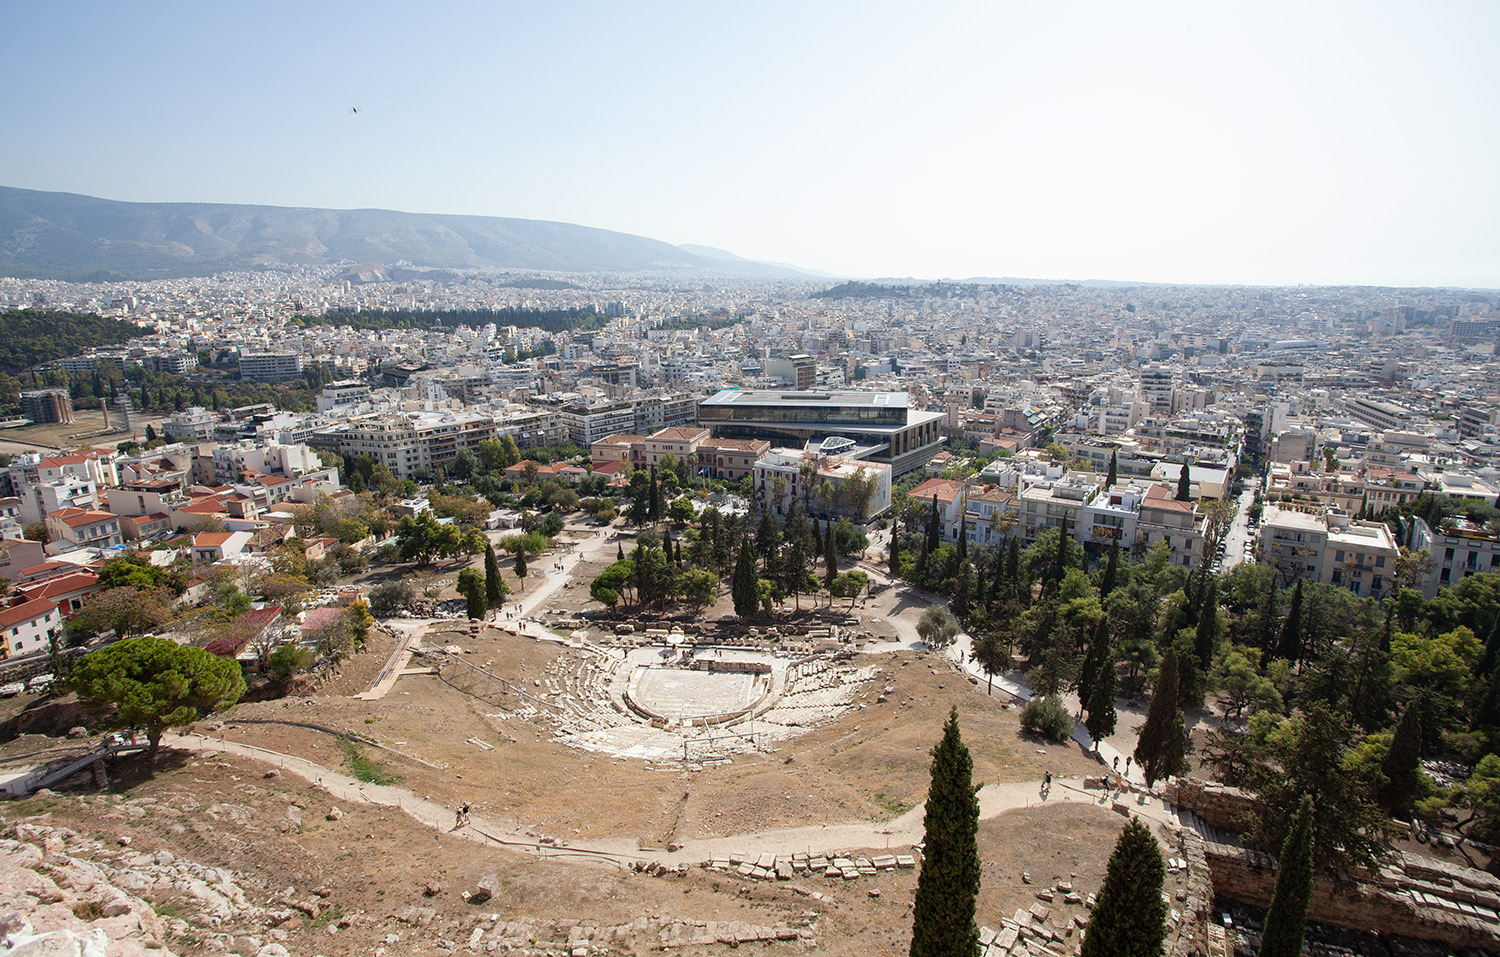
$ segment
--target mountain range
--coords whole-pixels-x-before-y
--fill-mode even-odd
[[[711,247],[682,247],[635,235],[558,222],[498,217],[412,213],[375,209],[342,210],[202,203],[139,203],[108,200],[76,194],[0,187],[0,275],[85,281],[167,278],[287,265],[352,264],[378,266],[404,263],[423,268],[484,268],[542,270],[574,273],[692,271],[708,274],[812,279],[827,275],[780,264],[748,260]]]

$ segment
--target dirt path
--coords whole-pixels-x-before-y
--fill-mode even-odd
[[[609,838],[559,845],[541,843],[533,834],[504,828],[495,821],[474,815],[469,827],[455,833],[468,839],[525,850],[544,856],[619,863],[645,859],[665,862],[704,861],[747,853],[823,853],[859,848],[904,847],[920,842],[923,835],[924,808],[920,804],[896,818],[885,822],[858,822],[776,829],[717,838],[682,840],[677,851],[641,846],[637,838]],[[192,751],[233,753],[273,765],[327,791],[335,799],[397,808],[421,823],[442,831],[452,832],[457,810],[397,787],[363,783],[346,774],[297,757],[237,742],[223,741],[196,735],[168,735],[163,744]],[[1084,790],[1079,779],[1056,778],[1050,793],[1044,796],[1037,781],[986,785],[979,790],[980,820],[992,818],[1008,810],[1063,803],[1089,804],[1106,808],[1111,805],[1108,793]],[[1176,820],[1159,800],[1139,795],[1128,799],[1129,811],[1160,824]]]

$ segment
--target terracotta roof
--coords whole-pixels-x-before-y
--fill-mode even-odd
[[[1191,512],[1195,510],[1194,502],[1181,502],[1170,496],[1162,486],[1154,484],[1146,491],[1144,506],[1174,511]]]
[[[711,439],[702,447],[702,451],[709,451],[718,450],[758,453],[770,449],[770,442],[762,440],[716,438],[718,439]]]
[[[69,455],[65,456],[57,456],[40,458],[39,467],[47,468],[52,466],[52,468],[72,465],[78,465],[86,463],[88,459],[81,455]]]
[[[72,529],[119,518],[113,513],[104,511],[90,510],[74,507],[69,507],[54,512],[48,513],[49,517],[56,517]]]
[[[49,600],[38,598],[15,605],[0,610],[0,629],[11,628],[23,623],[40,618],[49,613],[57,610],[57,605]]]
[[[690,440],[710,431],[703,428],[681,427],[666,427],[653,434],[648,438],[659,440]]]
[[[963,487],[963,481],[934,478],[925,481],[912,489],[907,493],[909,497],[921,499],[930,501],[935,494],[940,501],[947,502],[952,502]]]
[[[192,547],[222,547],[234,533],[228,532],[203,532],[192,536]]]
[[[52,578],[30,585],[19,586],[16,590],[29,597],[38,598],[51,598],[97,587],[98,577],[93,571],[81,570]]]

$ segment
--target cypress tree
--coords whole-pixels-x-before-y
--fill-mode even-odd
[[[1132,819],[1125,826],[1108,861],[1106,876],[1096,900],[1080,950],[1080,957],[1162,957],[1166,936],[1167,905],[1163,901],[1165,867],[1159,846],[1147,826],[1137,819]]]
[[[659,521],[663,513],[663,495],[661,485],[658,478],[656,466],[652,465],[650,469],[649,519],[653,522]]]
[[[1020,553],[1019,542],[1013,537],[1009,543],[1005,566],[1005,574],[1013,594],[1018,593],[1021,585],[1020,564]]]
[[[1116,485],[1118,477],[1118,470],[1117,451],[1112,451],[1109,465],[1105,488],[1107,492]]]
[[[1057,550],[1054,554],[1054,558],[1051,575],[1051,583],[1056,584],[1061,583],[1065,575],[1067,563],[1066,561],[1068,540],[1065,527],[1059,527],[1058,532]]]
[[[1110,642],[1107,617],[1101,617],[1090,638],[1080,670],[1077,687],[1080,706],[1086,708],[1092,697],[1094,686],[1103,668],[1104,659],[1109,653]]]
[[[458,589],[465,599],[466,615],[470,620],[482,620],[485,614],[486,606],[486,581],[477,569],[464,569],[459,578]]]
[[[825,584],[830,589],[830,601],[833,582],[839,573],[837,547],[832,521],[827,524],[824,540]]]
[[[1184,461],[1180,472],[1177,489],[1175,497],[1176,500],[1186,502],[1191,500],[1191,491],[1190,469],[1188,461]]]
[[[1303,655],[1302,615],[1302,581],[1300,577],[1295,584],[1288,612],[1283,622],[1278,643],[1277,656],[1295,664]]]
[[[960,529],[957,548],[960,562],[967,558],[968,551],[967,544],[967,527],[966,522],[960,520]]]
[[[524,580],[527,576],[528,572],[524,548],[518,548],[516,554],[514,566],[514,572],[524,588]]]
[[[754,614],[759,606],[759,589],[757,576],[755,551],[748,537],[741,544],[736,562],[731,584],[733,605],[736,615],[743,618]]]
[[[1484,677],[1494,673],[1497,660],[1500,660],[1500,614],[1497,614],[1495,621],[1492,626],[1486,639],[1481,660],[1479,666],[1479,674]]]
[[[1261,610],[1260,623],[1260,642],[1262,650],[1268,655],[1273,655],[1276,650],[1277,629],[1276,600],[1277,590],[1273,570],[1271,579],[1268,583],[1264,603]]]
[[[486,541],[485,552],[485,596],[486,604],[492,608],[499,607],[503,602],[506,591],[506,587],[501,575],[496,554],[492,544]]]
[[[623,561],[625,557],[623,552],[623,548],[622,543],[617,543],[617,552],[616,561]]]
[[[760,558],[762,572],[769,576],[771,566],[778,552],[780,532],[776,518],[769,508],[762,513],[755,535],[755,548]]]
[[[1086,703],[1087,715],[1085,726],[1095,743],[1112,734],[1117,724],[1117,713],[1115,705],[1115,663],[1113,655],[1106,649],[1100,663],[1098,672],[1092,684],[1090,697]]]
[[[933,493],[926,534],[927,553],[935,552],[941,543],[941,532],[937,492]]]
[[[1476,731],[1482,728],[1500,726],[1500,669],[1490,675],[1485,693],[1471,720],[1471,731]]]
[[[1303,796],[1281,850],[1271,904],[1267,912],[1259,957],[1301,957],[1308,910],[1315,877],[1313,865],[1314,855],[1313,837],[1316,808],[1311,794]]]
[[[1183,767],[1186,747],[1186,731],[1178,700],[1179,675],[1176,651],[1169,649],[1162,658],[1146,721],[1142,728],[1134,754],[1149,787],[1158,780],[1180,772]]]
[[[924,852],[915,892],[913,931],[909,957],[979,957],[979,937],[975,919],[975,900],[980,887],[981,872],[977,844],[979,806],[972,780],[972,757],[962,741],[955,707],[945,724],[943,738],[933,750],[930,791],[925,806]]]
[[[973,574],[972,565],[966,560],[962,560],[955,578],[953,595],[950,601],[951,610],[955,616],[962,618],[968,617],[971,611],[973,584]]]
[[[1217,579],[1210,579],[1200,610],[1195,637],[1195,650],[1201,670],[1206,674],[1212,664],[1213,652],[1219,637],[1217,609]]]
[[[1100,598],[1107,597],[1116,587],[1118,571],[1117,569],[1120,549],[1118,538],[1112,542],[1108,556],[1100,587]]]
[[[893,578],[899,577],[901,566],[901,548],[899,535],[893,526],[891,541],[888,556],[888,574]]]
[[[1421,794],[1420,759],[1422,731],[1420,700],[1414,700],[1408,704],[1397,723],[1389,749],[1380,769],[1386,782],[1378,789],[1382,805],[1392,816],[1407,807]]]

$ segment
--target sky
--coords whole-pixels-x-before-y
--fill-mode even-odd
[[[0,5],[0,34],[9,38],[0,185],[142,202],[196,201],[506,216],[577,223],[860,277],[1101,279],[1203,283],[1500,286],[1500,72],[1494,62],[1500,2],[980,2],[403,3],[354,3],[12,3]]]

